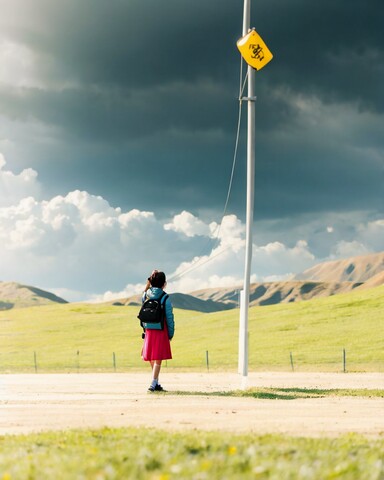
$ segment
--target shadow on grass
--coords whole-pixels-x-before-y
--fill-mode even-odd
[[[278,400],[294,400],[300,398],[310,398],[322,396],[306,393],[283,391],[283,389],[252,389],[244,391],[226,391],[228,392],[220,391],[209,392],[195,391],[181,391],[167,392],[168,394],[184,396],[194,396],[217,397],[249,397],[257,399]]]
[[[257,399],[280,400],[289,400],[313,398],[336,397],[367,397],[384,398],[384,390],[379,390],[357,389],[353,390],[349,389],[317,389],[295,388],[252,388],[247,390],[221,391],[208,392],[196,391],[181,391],[165,392],[169,395],[219,397],[217,396],[230,397],[248,397]]]

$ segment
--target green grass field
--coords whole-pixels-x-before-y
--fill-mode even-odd
[[[249,318],[249,370],[291,370],[291,353],[295,371],[343,371],[343,348],[346,352],[346,371],[384,371],[384,286],[373,289],[298,303],[251,308]],[[115,371],[130,371],[146,368],[140,357],[142,341],[141,332],[137,318],[138,308],[82,304],[67,304],[0,311],[0,372],[35,372],[35,355],[38,372]],[[172,369],[207,370],[207,351],[210,369],[233,371],[237,369],[239,311],[235,310],[206,314],[184,310],[175,310],[176,332],[172,345],[174,360],[167,362],[167,368]]]
[[[152,429],[105,429],[95,431],[75,431],[53,432],[24,436],[12,436],[0,437],[0,479],[5,480],[19,479],[38,480],[42,479],[69,480],[75,479],[100,480],[124,479],[141,480],[147,479],[158,480],[186,479],[203,480],[243,479],[310,480],[340,479],[349,480],[381,480],[384,476],[384,439],[369,440],[355,435],[350,435],[337,438],[294,438],[277,435],[232,434],[203,432],[170,433]]]

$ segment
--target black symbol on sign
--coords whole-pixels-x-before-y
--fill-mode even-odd
[[[252,44],[248,47],[252,50],[251,58],[254,58],[260,61],[262,61],[264,58],[263,48],[258,44]]]

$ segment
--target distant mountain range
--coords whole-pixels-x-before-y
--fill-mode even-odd
[[[362,285],[361,283],[345,282],[339,283],[335,283],[308,281],[285,281],[283,282],[272,282],[251,284],[250,289],[250,306],[263,306],[281,303],[287,303],[308,300],[317,297],[325,297],[341,293],[347,292]],[[239,293],[240,287],[236,289],[209,289],[192,292],[191,295],[207,301],[215,299],[219,303],[224,302],[224,304],[229,305],[234,308],[238,305]]]
[[[250,306],[295,302],[345,293],[354,289],[371,288],[384,284],[384,252],[318,264],[298,275],[290,281],[259,283],[252,284],[250,290]],[[239,301],[239,293],[241,285],[228,288],[212,288],[194,291],[188,295],[179,293],[169,294],[175,308],[188,309],[205,312],[220,311],[238,307]],[[114,303],[122,305],[140,305],[142,296],[138,295]]]
[[[250,290],[250,306],[279,304],[308,300],[312,298],[325,297],[347,292],[355,289],[372,288],[384,284],[384,252],[328,262],[321,263],[297,275],[290,281],[259,283],[252,284]],[[175,308],[205,312],[221,311],[236,308],[239,303],[239,292],[242,286],[236,286],[229,288],[212,288],[194,291],[189,294],[177,293],[169,294]],[[55,303],[69,303],[63,299],[51,293],[34,287],[23,285],[13,282],[0,282],[0,310],[38,305],[45,305]],[[114,305],[141,305],[141,294],[107,303]]]

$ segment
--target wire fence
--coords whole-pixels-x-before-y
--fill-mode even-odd
[[[0,373],[38,373],[61,372],[73,373],[90,372],[109,372],[114,373],[144,370],[148,368],[147,363],[142,361],[137,352],[95,352],[91,350],[73,350],[54,355],[50,352],[36,350],[23,352],[0,353]],[[248,363],[248,371],[287,371],[298,372],[302,371],[357,372],[384,372],[384,362],[380,359],[376,358],[369,349],[362,354],[347,348],[332,347],[325,349],[318,350],[312,349],[294,349],[275,351],[261,349],[250,352]],[[237,353],[224,356],[220,350],[205,350],[183,362],[183,356],[175,355],[173,360],[163,361],[163,367],[171,370],[204,371],[238,371],[238,358]]]

